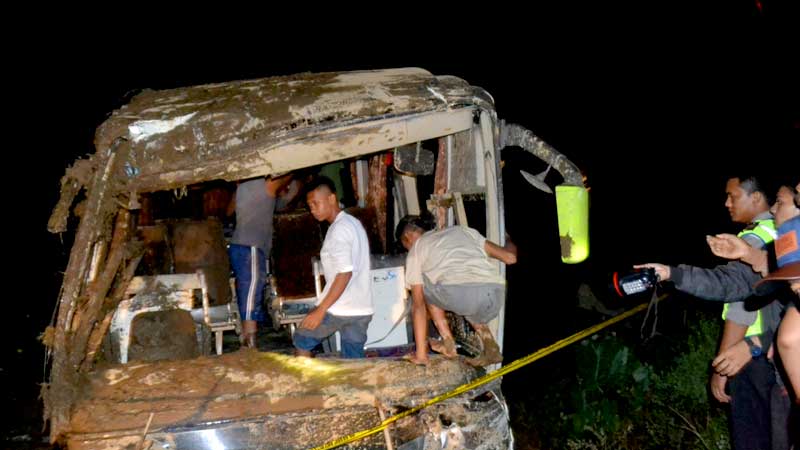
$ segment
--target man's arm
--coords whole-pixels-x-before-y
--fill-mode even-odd
[[[752,286],[761,279],[760,275],[752,270],[750,266],[738,261],[732,261],[726,264],[709,269],[686,265],[670,266],[654,263],[635,265],[634,268],[654,268],[659,277],[660,281],[672,281],[675,285],[676,289],[702,299],[711,301],[728,302],[743,301],[754,294]]]
[[[499,260],[503,262],[508,265],[516,263],[517,259],[516,252],[506,248],[497,245],[486,239],[484,246],[486,253],[491,257]],[[516,250],[515,245],[512,249]]]
[[[276,198],[281,190],[292,181],[292,175],[290,172],[279,177],[267,179],[265,187],[266,191],[272,198]]]
[[[686,265],[680,265],[671,269],[671,278],[677,289],[703,299],[707,300],[729,302],[742,301],[753,295],[753,285],[760,279],[760,275],[754,272],[750,266],[737,261],[732,262],[709,269]]]
[[[276,204],[276,211],[282,212],[292,205],[295,200],[302,191],[302,182],[297,179],[292,179],[282,190],[277,193]]]
[[[412,317],[416,348],[416,355],[412,362],[424,364],[428,362],[428,352],[427,333],[428,323],[427,312],[422,285],[411,285],[412,303]]]
[[[724,349],[720,345],[720,351],[717,356],[712,362],[712,367],[717,373],[723,376],[734,376],[746,365],[753,359],[748,344],[743,340],[735,342],[726,349]],[[761,342],[758,336],[752,336],[751,338],[756,346],[762,346]],[[723,332],[723,340],[733,340],[739,334],[734,332],[732,338],[728,339],[724,330]],[[726,331],[728,328],[727,324],[731,323],[733,327],[742,326],[732,321],[726,321]]]
[[[723,333],[719,349],[719,353],[729,349],[744,339],[748,326],[737,323],[731,320],[726,320],[724,326]],[[749,355],[749,349],[748,351],[748,357]]]
[[[321,323],[327,310],[338,300],[344,291],[352,276],[352,272],[345,272],[337,274],[332,283],[330,290],[326,296],[315,309],[308,314],[301,323],[300,327],[312,330],[317,328]]]
[[[719,234],[715,236],[707,236],[707,240],[710,250],[716,255],[728,259],[737,259],[750,265],[754,271],[766,276],[768,269],[768,255],[767,251],[760,248],[752,246],[745,240],[736,236],[729,234]]]
[[[739,360],[742,357],[741,352],[734,352],[736,345],[742,342],[746,333],[747,327],[736,323],[730,320],[726,320],[723,332],[722,340],[719,348],[718,355],[725,353],[733,355],[739,354]],[[711,375],[710,384],[712,394],[717,400],[723,403],[730,403],[731,397],[725,393],[725,386],[729,377],[716,372]],[[749,351],[745,345],[745,350],[747,350],[747,358],[750,358]],[[716,357],[714,362],[718,361],[719,357]]]

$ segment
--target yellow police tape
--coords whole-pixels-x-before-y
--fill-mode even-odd
[[[466,392],[516,370],[554,352],[583,339],[607,327],[623,320],[647,308],[650,302],[639,305],[610,319],[565,338],[522,358],[516,360],[467,384],[462,385],[446,393],[433,398],[417,406],[399,413],[384,420],[375,427],[348,435],[314,448],[311,450],[326,450],[335,448],[345,444],[350,443],[380,432],[387,428],[391,423],[415,413],[427,407]],[[659,302],[667,297],[663,294],[654,301]]]

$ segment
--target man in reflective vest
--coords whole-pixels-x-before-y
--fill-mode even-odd
[[[777,233],[774,221],[771,214],[767,211],[766,213],[761,213],[747,227],[736,235],[755,248],[764,248],[769,244],[773,242]],[[757,345],[753,342],[758,342],[758,347],[761,347],[758,337],[765,332],[762,319],[761,309],[755,312],[755,321],[746,329],[744,339],[749,346]],[[723,307],[722,317],[727,324],[731,303],[726,303]],[[744,302],[735,302],[734,305],[742,304]]]
[[[716,362],[725,361],[725,367],[716,367],[710,381],[711,392],[719,402],[731,403],[731,423],[733,447],[737,449],[769,449],[771,445],[771,390],[776,381],[774,367],[765,357],[778,319],[771,304],[755,311],[746,310],[742,300],[732,288],[736,283],[727,280],[752,277],[753,271],[748,265],[738,261],[732,261],[727,264],[708,269],[685,265],[669,266],[658,264],[647,264],[636,266],[654,268],[661,281],[671,280],[677,289],[703,299],[730,302],[726,304],[723,313],[725,324]],[[773,241],[776,234],[772,216],[769,211],[770,198],[762,183],[754,176],[731,177],[726,184],[726,206],[734,222],[749,225],[738,235],[754,248],[762,248]],[[725,390],[727,384],[731,395]],[[770,319],[765,324],[765,316]]]

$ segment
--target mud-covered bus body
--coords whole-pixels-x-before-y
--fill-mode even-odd
[[[152,253],[152,234],[168,228],[172,240],[179,229],[154,222],[151,203],[159,196],[181,197],[199,186],[222,185],[261,176],[274,176],[342,161],[351,179],[358,210],[369,216],[373,259],[392,256],[392,227],[401,214],[430,210],[440,227],[466,223],[465,203],[483,208],[480,230],[487,238],[502,245],[505,239],[500,154],[502,147],[519,146],[556,168],[567,185],[582,186],[581,174],[570,161],[523,128],[498,121],[490,94],[454,76],[435,76],[420,68],[294,75],[138,93],[100,125],[95,136],[96,153],[69,166],[61,182],[61,195],[48,224],[51,233],[65,233],[70,215],[80,217],[58,302],[57,318],[46,333],[49,377],[42,392],[52,440],[67,444],[70,449],[132,449],[145,443],[152,449],[219,449],[308,448],[374,425],[386,417],[464,384],[483,373],[461,361],[434,357],[429,366],[417,366],[396,357],[377,356],[356,361],[333,358],[297,358],[280,353],[239,350],[218,355],[203,346],[191,357],[138,360],[126,340],[122,359],[119,344],[135,332],[122,326],[126,312],[191,310],[199,338],[214,322],[210,311],[231,305],[227,263],[217,223],[209,216],[202,239],[180,245],[167,239],[168,253]],[[506,406],[497,380],[396,422],[387,431],[353,444],[351,448],[384,448],[391,440],[395,448],[511,448],[513,444]],[[502,347],[503,311],[490,326]],[[204,195],[201,220],[215,199]],[[416,185],[417,176],[432,180],[425,189]],[[292,255],[291,239],[283,241],[283,254]],[[212,273],[221,267],[222,283],[213,281]],[[175,269],[185,260],[191,260],[184,270]],[[218,330],[238,331],[235,324]],[[290,227],[285,235],[300,234]],[[204,289],[190,283],[199,279]]]

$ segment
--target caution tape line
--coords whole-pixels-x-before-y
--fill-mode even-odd
[[[419,405],[387,418],[378,425],[372,428],[347,435],[314,448],[311,450],[329,450],[364,438],[382,431],[395,422],[430,406],[469,391],[509,373],[519,369],[541,358],[594,334],[603,329],[640,312],[648,307],[648,301],[612,318],[567,337],[522,358],[516,360],[496,370],[476,379],[469,383],[460,386],[444,394],[434,397]],[[662,295],[656,299],[656,303],[662,301],[668,295]]]

